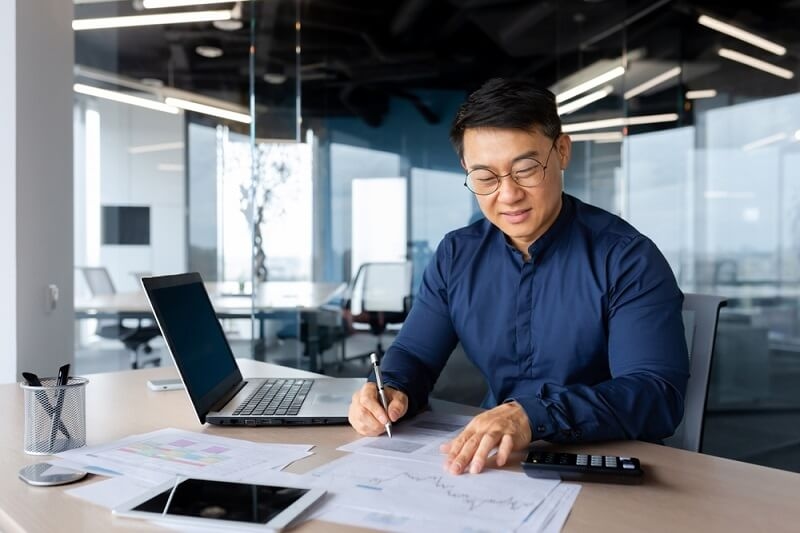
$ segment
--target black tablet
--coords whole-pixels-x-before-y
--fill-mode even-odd
[[[315,489],[189,478],[181,478],[176,481],[160,485],[113,510],[114,515],[169,522],[180,525],[193,525],[218,528],[234,528],[245,531],[279,530],[286,527],[326,492],[321,489]]]

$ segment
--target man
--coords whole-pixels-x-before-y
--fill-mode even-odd
[[[467,175],[465,185],[474,193],[485,219],[446,235],[425,272],[418,295],[404,325],[381,363],[391,422],[425,408],[428,395],[453,348],[459,341],[489,383],[488,410],[476,416],[458,437],[443,446],[446,468],[453,474],[482,471],[492,450],[497,448],[496,464],[504,465],[511,451],[526,448],[533,439],[563,442],[627,439],[657,441],[671,435],[681,420],[688,373],[688,359],[681,316],[682,294],[666,261],[654,244],[622,219],[561,192],[563,173],[570,161],[571,139],[562,132],[553,93],[523,82],[492,79],[472,94],[461,107],[451,128],[451,139]],[[349,413],[350,424],[363,435],[382,434],[387,415],[378,401],[375,384],[369,381],[353,398]]]

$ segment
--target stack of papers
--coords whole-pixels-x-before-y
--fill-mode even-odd
[[[328,489],[331,494],[316,511],[314,518],[344,524],[389,531],[407,532],[426,531],[457,532],[560,531],[581,486],[562,484],[556,480],[541,480],[530,478],[521,473],[490,469],[476,475],[466,474],[455,476],[444,471],[441,466],[417,461],[372,457],[365,454],[356,453],[322,466],[310,473],[315,486]]]
[[[343,524],[396,532],[436,531],[447,532],[558,532],[565,522],[581,487],[552,480],[530,478],[520,472],[488,468],[479,474],[451,475],[445,471],[439,446],[455,437],[472,417],[425,413],[395,428],[394,437],[363,438],[339,448],[352,453],[303,475],[278,472],[284,467],[311,454],[312,445],[265,444],[172,429],[136,435],[109,444],[61,452],[52,464],[115,477],[109,480],[72,489],[68,493],[106,507],[113,508],[140,495],[151,487],[179,476],[268,484],[288,484],[326,489],[329,494],[308,517]]]
[[[313,516],[318,519],[350,525],[390,531],[408,532],[425,530],[448,532],[541,531],[558,533],[565,522],[580,489],[579,485],[563,484],[556,480],[533,479],[520,472],[488,469],[479,474],[450,475],[443,468],[444,455],[438,450],[441,444],[457,436],[472,417],[439,414],[428,412],[396,427],[391,440],[387,437],[363,438],[339,448],[353,454],[317,468],[307,475],[312,478],[307,484],[327,489],[331,494]]]
[[[49,462],[55,466],[70,468],[106,476],[113,476],[111,480],[80,487],[66,492],[105,507],[112,508],[132,498],[148,488],[173,479],[177,476],[208,478],[232,481],[249,481],[269,470],[280,470],[297,460],[310,456],[313,445],[279,444],[265,444],[174,429],[165,429],[145,434],[135,435],[107,444],[70,450],[56,454],[60,459]]]

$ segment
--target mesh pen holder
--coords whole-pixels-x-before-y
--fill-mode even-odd
[[[70,377],[66,385],[57,385],[56,378],[41,378],[41,386],[20,384],[24,391],[25,426],[24,437],[24,451],[29,454],[38,455],[49,455],[86,445],[86,423],[85,390],[88,380],[84,378]]]

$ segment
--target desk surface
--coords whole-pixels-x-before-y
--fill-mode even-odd
[[[256,310],[315,310],[324,304],[334,293],[343,288],[344,284],[338,283],[291,281],[287,282],[269,281],[258,285],[254,301],[250,294],[239,294],[237,284],[226,282],[222,283],[208,282],[206,286],[213,305],[218,314],[225,313],[249,311],[253,302]],[[75,302],[75,310],[82,313],[97,312],[130,313],[151,313],[143,290],[117,293],[112,295],[102,295]]]
[[[639,457],[646,472],[645,483],[640,486],[584,484],[564,531],[622,532],[659,531],[797,531],[800,515],[797,504],[800,493],[800,474],[796,474],[640,442],[618,442],[580,446],[581,451]],[[154,392],[145,387],[147,379],[175,375],[174,368],[159,368],[87,376],[91,379],[87,389],[87,441],[90,446],[135,434],[170,427],[256,441],[316,444],[315,455],[294,464],[288,470],[301,473],[342,455],[336,448],[359,437],[349,427],[225,428],[199,425],[184,391]],[[0,531],[10,532],[23,531],[107,531],[115,527],[133,530],[162,530],[143,522],[113,518],[109,511],[64,494],[64,490],[74,486],[43,488],[28,486],[17,479],[17,472],[23,466],[43,459],[22,453],[24,408],[22,391],[17,384],[0,385],[0,401],[5,417],[0,439]],[[240,359],[243,374],[254,377],[276,371],[285,376],[306,376],[307,372]],[[309,522],[293,531],[348,531],[353,529],[321,522]],[[471,408],[437,401],[433,408],[454,412],[475,412]],[[515,457],[510,468],[516,471],[519,457]],[[84,484],[102,478],[90,477]]]

